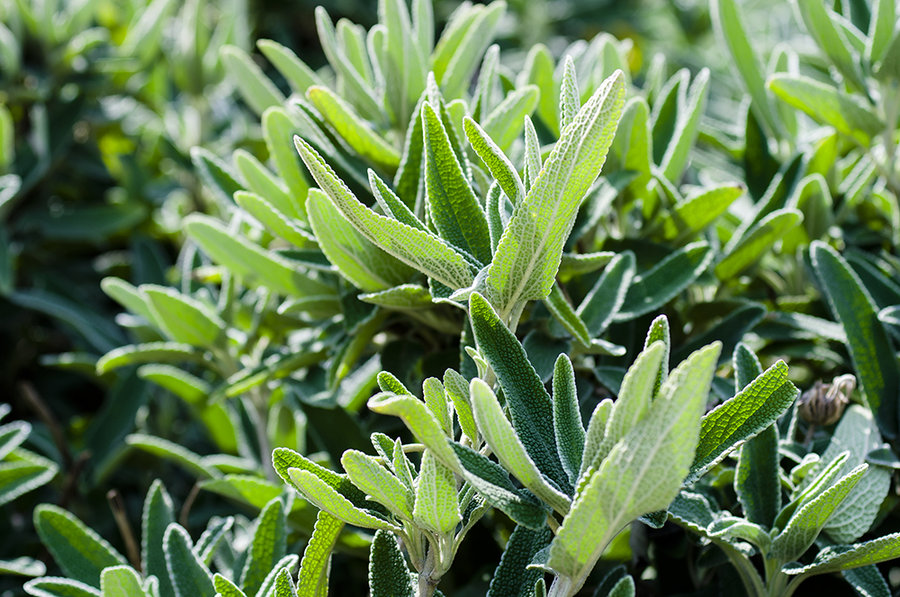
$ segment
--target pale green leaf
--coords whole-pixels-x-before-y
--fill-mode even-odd
[[[414,497],[413,493],[382,465],[374,458],[356,450],[346,450],[341,458],[341,464],[352,482],[376,501],[384,506],[400,519],[412,522]]]
[[[209,570],[194,552],[190,537],[185,529],[173,522],[167,529],[164,536],[164,547],[167,569],[173,585],[175,597],[215,597],[216,593],[212,574]]]
[[[257,41],[257,47],[284,77],[294,92],[300,95],[304,94],[308,88],[314,85],[320,85],[321,81],[314,71],[301,60],[294,52],[273,40],[263,39]]]
[[[425,451],[422,457],[422,462],[415,497],[413,515],[416,525],[439,535],[445,535],[452,532],[462,520],[456,489],[456,482],[452,471],[441,464],[431,451]]]
[[[331,555],[344,524],[340,519],[323,510],[319,512],[312,535],[304,551],[297,582],[297,594],[312,597],[327,597],[328,591]]]
[[[101,597],[144,597],[146,594],[142,585],[142,580],[138,573],[130,566],[114,566],[105,568],[101,575]]]
[[[271,81],[253,61],[251,57],[242,49],[231,45],[225,45],[220,51],[220,56],[226,69],[247,103],[258,115],[262,115],[267,108],[282,105],[285,100],[284,96]]]
[[[802,222],[803,216],[799,211],[792,209],[781,209],[769,214],[739,239],[737,243],[726,248],[726,255],[715,267],[715,275],[722,280],[728,280],[733,278],[761,259],[766,251],[774,244]]]
[[[295,468],[289,468],[287,472],[293,485],[309,502],[347,523],[364,528],[377,529],[384,529],[399,532],[399,527],[383,518],[377,517],[355,506],[346,498],[319,477],[307,470]]]

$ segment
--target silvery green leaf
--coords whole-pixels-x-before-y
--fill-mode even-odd
[[[294,218],[280,211],[270,202],[265,198],[257,194],[238,190],[234,195],[235,202],[254,219],[260,222],[268,231],[298,247],[303,247],[309,245],[311,241],[315,241],[315,237],[306,229],[301,227]]]
[[[452,532],[462,520],[456,488],[456,483],[453,472],[439,462],[431,451],[426,450],[423,455],[415,496],[413,512],[413,518],[418,526],[440,535]]]
[[[583,319],[591,337],[596,337],[603,333],[625,302],[625,298],[635,273],[635,257],[631,251],[626,251],[613,258],[579,306],[577,312],[579,316]]]
[[[444,374],[443,381],[446,392],[451,401],[462,432],[475,444],[479,438],[478,430],[472,413],[471,404],[469,396],[469,383],[461,374],[452,369],[447,369]]]
[[[564,60],[563,73],[560,86],[560,93],[558,110],[560,130],[564,130],[572,121],[579,110],[581,106],[580,95],[578,87],[577,76],[574,62],[571,56],[567,54]]]
[[[495,140],[501,151],[507,151],[523,129],[525,117],[530,116],[538,104],[539,89],[533,85],[527,85],[512,92],[493,110],[482,121],[484,129],[489,137]]]
[[[339,518],[323,510],[318,513],[314,529],[304,551],[297,582],[297,594],[312,597],[327,597],[328,592],[331,555],[344,524]]]
[[[504,413],[493,391],[480,379],[476,378],[471,383],[470,392],[475,420],[486,444],[490,447],[503,466],[515,476],[521,483],[558,512],[564,513],[568,511],[570,502],[567,496],[547,481],[541,471],[529,455]]]
[[[356,229],[372,242],[390,254],[452,288],[461,288],[470,285],[474,277],[466,259],[436,235],[412,227],[390,218],[375,213],[362,204],[309,144],[297,137],[295,143],[302,158],[318,183],[337,207]]]
[[[306,500],[346,523],[365,528],[376,529],[384,529],[399,532],[401,528],[381,517],[377,517],[362,509],[355,506],[345,497],[316,475],[306,470],[295,468],[290,468],[286,471],[292,484]]]
[[[130,566],[115,566],[105,568],[101,575],[101,597],[145,597],[147,594],[144,589],[140,575]]]
[[[459,98],[468,88],[472,74],[479,63],[484,52],[492,42],[497,28],[506,8],[506,2],[496,1],[488,5],[468,5],[466,11],[458,11],[458,15],[448,23],[436,45],[433,53],[432,68],[437,79],[448,98]]]
[[[799,11],[806,28],[815,40],[818,45],[849,84],[860,90],[865,90],[866,86],[858,67],[858,62],[840,34],[832,11],[823,3],[813,0],[796,0]]]
[[[303,95],[310,86],[323,84],[317,74],[292,51],[286,47],[272,40],[262,39],[257,42],[257,47],[284,77],[294,92],[299,95]]]
[[[840,504],[868,470],[868,464],[863,464],[856,467],[830,487],[809,501],[794,513],[783,530],[774,539],[772,545],[772,555],[785,562],[796,560],[810,547]]]
[[[599,402],[592,413],[585,435],[584,451],[583,451],[579,473],[579,478],[585,478],[585,473],[589,466],[597,460],[604,439],[608,422],[614,407],[614,401],[608,397]]]
[[[176,523],[171,523],[164,534],[164,547],[167,569],[173,585],[175,597],[214,597],[217,592],[215,588],[212,574],[194,552],[192,542],[186,530]]]
[[[440,462],[455,472],[460,472],[460,465],[453,451],[448,443],[448,438],[437,419],[421,400],[413,396],[398,394],[391,392],[383,392],[372,397],[368,403],[369,408],[377,413],[393,415],[401,418],[416,438],[433,452]]]
[[[371,597],[414,597],[415,593],[411,580],[410,572],[396,539],[391,533],[381,530],[376,532],[370,549],[369,566],[369,586],[371,593]]]
[[[789,575],[800,575],[804,577],[852,569],[900,558],[900,533],[894,533],[861,543],[828,547],[820,551],[810,565],[792,564],[783,567],[783,572]]]
[[[261,122],[263,135],[271,158],[290,195],[294,198],[295,212],[284,212],[290,215],[296,215],[302,221],[306,220],[303,201],[309,188],[308,183],[296,154],[291,145],[291,135],[297,127],[294,122],[294,118],[299,118],[296,110],[290,113],[282,107],[269,108],[263,115]],[[307,128],[314,128],[317,133],[321,134],[317,127],[310,121]],[[310,134],[310,130],[305,130],[305,134]]]
[[[251,57],[241,48],[231,45],[225,45],[219,52],[226,69],[235,82],[242,95],[249,105],[258,115],[262,115],[267,108],[281,106],[285,101],[285,97],[272,82],[253,61]]]
[[[585,433],[579,408],[578,398],[573,367],[571,362],[565,354],[561,354],[555,363],[553,377],[553,420],[557,452],[570,481],[574,485],[579,475],[585,440]]]
[[[492,302],[497,305],[503,318],[507,318],[519,301],[544,298],[549,294],[558,269],[563,247],[585,194],[599,175],[621,114],[625,93],[622,73],[618,72],[605,81],[565,129],[525,199],[516,206],[509,224],[502,236],[490,267],[487,282]]]
[[[285,554],[287,549],[287,522],[284,510],[284,505],[280,498],[274,498],[262,510],[254,525],[253,534],[247,557],[240,576],[241,586],[244,591],[250,593],[256,593],[262,586],[267,576]]]
[[[739,238],[737,242],[726,247],[726,254],[715,267],[715,274],[722,280],[727,280],[733,278],[761,259],[764,253],[791,230],[798,226],[803,221],[803,213],[793,209],[781,209],[769,214]]]
[[[522,182],[515,168],[507,157],[483,128],[467,116],[464,120],[464,129],[471,146],[498,183],[503,191],[515,204],[525,196],[525,190]]]
[[[652,403],[646,416],[630,429],[595,470],[589,468],[586,474],[591,476],[576,495],[572,508],[551,544],[549,566],[561,575],[570,579],[575,590],[581,587],[599,557],[625,524],[643,514],[667,508],[678,493],[688,470],[699,435],[700,420],[721,348],[719,344],[713,344],[695,353],[675,369],[661,388],[660,395]]]

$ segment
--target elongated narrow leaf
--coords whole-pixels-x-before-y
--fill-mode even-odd
[[[219,221],[207,216],[193,215],[185,219],[184,226],[190,236],[208,254],[216,261],[227,267],[232,273],[269,288],[276,292],[296,297],[334,293],[331,287],[308,275],[286,260],[228,231]]]
[[[772,544],[772,554],[785,562],[796,560],[814,543],[815,539],[836,509],[866,472],[868,465],[862,464],[843,477],[832,486],[811,500],[793,515],[787,525],[775,539]]]
[[[413,516],[417,526],[431,531],[439,535],[444,535],[453,531],[462,518],[457,497],[456,484],[452,471],[437,461],[433,453],[427,451],[423,454],[416,492],[413,512]]]
[[[298,595],[313,597],[327,597],[328,591],[331,555],[344,524],[341,520],[325,511],[319,511],[313,533],[304,551],[297,583]]]
[[[584,447],[585,432],[580,413],[574,371],[571,362],[566,355],[561,354],[555,364],[553,376],[553,418],[557,452],[570,481],[574,485],[579,475]]]
[[[796,0],[799,11],[806,28],[816,41],[818,45],[845,79],[858,90],[865,90],[866,86],[858,69],[856,60],[839,32],[838,27],[830,11],[825,4],[816,0]]]
[[[530,456],[541,471],[556,482],[559,487],[566,488],[569,482],[555,449],[555,436],[553,428],[552,402],[541,380],[531,365],[523,348],[515,336],[500,320],[497,314],[479,293],[473,293],[469,301],[470,320],[478,346],[496,374],[508,404],[511,418],[517,434]]]
[[[819,123],[829,125],[863,145],[867,145],[873,137],[883,130],[884,125],[877,115],[834,87],[807,77],[795,75],[778,73],[772,76],[767,84],[774,94],[790,105],[803,111]]]
[[[490,298],[505,317],[519,301],[544,298],[549,294],[559,266],[563,247],[585,194],[599,174],[616,129],[624,101],[624,76],[618,71],[605,81],[577,114],[570,126],[566,127],[525,199],[516,206],[509,225],[504,232],[488,271],[487,283]]]
[[[517,526],[510,536],[498,566],[493,575],[487,597],[530,597],[534,595],[534,584],[543,577],[543,571],[539,569],[527,568],[537,553],[549,544],[552,534],[547,526],[537,530],[521,526]]]
[[[252,540],[247,558],[241,574],[241,586],[246,592],[256,593],[278,561],[284,556],[287,548],[286,520],[282,501],[277,498],[270,501],[262,511],[256,521]]]
[[[522,182],[515,168],[504,153],[484,130],[472,118],[466,117],[464,121],[464,129],[467,137],[473,149],[496,180],[505,194],[515,204],[525,196],[525,190]]]
[[[35,527],[41,540],[53,556],[56,562],[69,578],[99,588],[102,569],[109,566],[126,565],[126,560],[110,544],[68,511],[48,504],[42,504],[36,508],[33,515]]]
[[[141,537],[142,545],[141,559],[143,571],[148,575],[153,575],[158,578],[160,591],[170,594],[173,590],[166,566],[164,547],[164,538],[166,530],[171,523],[175,522],[174,505],[161,481],[155,480],[151,486],[144,503],[142,518]]]
[[[225,46],[221,49],[220,54],[226,69],[240,91],[249,106],[260,116],[269,107],[283,105],[285,97],[255,63],[245,51],[235,46]]]
[[[237,191],[234,196],[235,202],[253,218],[261,223],[268,231],[298,247],[305,247],[315,240],[308,230],[299,226],[294,218],[278,210],[271,202],[259,195],[243,191]]]
[[[743,24],[743,17],[738,9],[736,0],[712,0],[710,8],[710,17],[720,40],[727,46],[732,58],[731,63],[739,74],[751,98],[751,106],[760,122],[765,123],[769,132],[776,135],[780,133],[780,124],[772,107],[764,82],[763,72]]]
[[[171,523],[164,534],[164,549],[166,557],[167,569],[172,582],[176,597],[214,597],[216,593],[212,574],[195,553],[188,533],[179,524]]]
[[[411,575],[396,539],[393,535],[385,531],[377,531],[371,545],[369,563],[369,586],[371,593],[371,597],[414,597],[415,591],[411,581]]]
[[[613,399],[607,398],[597,404],[590,419],[585,435],[585,445],[579,474],[579,478],[585,478],[585,472],[595,461],[599,461],[598,457],[604,440],[606,428],[614,406]]]
[[[547,482],[538,467],[527,452],[512,426],[506,418],[495,395],[483,381],[476,377],[470,388],[475,418],[487,445],[491,448],[505,468],[517,477],[519,481],[558,512],[567,512],[569,508],[569,498]]]
[[[707,268],[716,254],[706,241],[699,241],[685,246],[672,254],[647,271],[636,276],[625,297],[624,304],[615,317],[614,321],[626,321],[656,310],[681,292]]]
[[[211,307],[189,296],[182,294],[171,288],[154,285],[141,285],[140,290],[147,298],[155,319],[173,341],[204,347],[213,345],[224,332],[225,323]]]
[[[736,276],[761,259],[764,253],[774,244],[802,222],[804,216],[799,211],[791,209],[784,209],[773,212],[764,218],[741,238],[735,246],[729,248],[729,253],[715,266],[715,274],[722,280],[727,280]]]
[[[306,218],[303,208],[304,201],[309,185],[291,143],[291,135],[296,128],[291,113],[280,107],[267,109],[262,118],[262,131],[270,156],[293,199],[295,207],[294,213],[285,212],[289,215],[296,215],[304,222]]]
[[[635,273],[635,258],[633,252],[628,251],[615,256],[579,306],[577,311],[584,321],[591,336],[595,337],[603,333],[609,324],[624,305],[627,293]]]
[[[585,323],[575,311],[559,285],[555,284],[547,298],[543,300],[545,305],[558,321],[582,346],[587,347],[591,346],[591,335]]]
[[[384,251],[355,229],[324,193],[312,188],[308,195],[306,204],[309,220],[321,248],[331,263],[335,265],[341,273],[356,286],[365,292],[376,292],[403,284],[412,276],[413,270]]]
[[[668,239],[674,239],[678,237],[693,234],[702,230],[727,210],[727,209],[743,192],[741,188],[736,186],[723,186],[714,188],[687,198],[677,204],[663,222],[663,234]]]
[[[482,121],[484,129],[489,137],[495,140],[498,147],[503,151],[507,151],[521,133],[525,117],[530,116],[534,111],[537,105],[539,94],[538,88],[533,85],[527,85],[512,92],[493,110]]]
[[[811,244],[810,252],[813,265],[831,309],[844,328],[847,338],[847,344],[860,386],[869,407],[874,412],[883,435],[890,439],[896,437],[898,432],[898,412],[897,397],[900,390],[900,374],[891,343],[883,324],[877,319],[877,310],[873,300],[859,278],[835,250],[823,243],[816,241]]]
[[[551,545],[548,565],[558,573],[571,579],[574,590],[580,588],[594,564],[614,537],[626,523],[640,515],[666,508],[678,493],[688,469],[698,438],[701,417],[721,346],[714,344],[695,353],[675,369],[664,384],[659,397],[653,401],[650,411],[613,449],[575,498],[571,511],[566,517]]]
[[[571,55],[566,55],[563,66],[563,72],[560,87],[560,92],[558,110],[560,131],[562,131],[570,124],[581,107],[580,96],[575,65]]]
[[[405,263],[414,267],[453,289],[468,287],[473,279],[470,267],[464,257],[435,235],[409,226],[391,218],[379,215],[367,208],[357,199],[311,146],[298,137],[295,141],[299,153],[316,180],[336,206],[358,231],[375,244]]]
[[[497,26],[505,11],[506,2],[496,1],[486,6],[476,5],[471,7],[459,18],[448,24],[435,47],[433,55],[432,68],[447,97],[452,99],[459,97],[468,89],[472,74],[477,67],[485,50],[492,43]]]
[[[66,578],[58,577],[41,577],[26,582],[24,586],[25,592],[36,597],[100,597],[101,594],[99,589],[78,581]]]
[[[699,122],[703,112],[709,84],[709,70],[705,68],[698,73],[690,87],[683,97],[684,101],[678,100],[678,113],[673,132],[659,165],[664,177],[668,180],[678,181],[688,163],[691,148],[696,140],[699,130]]]
[[[437,419],[421,400],[410,395],[401,395],[390,392],[385,392],[372,397],[368,403],[369,408],[375,412],[397,416],[401,418],[419,442],[425,444],[443,464],[455,472],[459,472],[460,465],[448,443],[448,439]]]
[[[414,494],[374,458],[355,450],[346,450],[341,459],[341,464],[354,484],[387,508],[397,517],[407,521],[413,521]]]
[[[422,108],[425,156],[426,188],[430,219],[442,237],[472,255],[485,265],[491,258],[490,238],[484,213],[451,146],[450,140],[440,118],[430,103],[425,103]]]
[[[703,417],[699,442],[688,482],[695,480],[739,444],[756,435],[774,423],[778,418],[793,402],[799,394],[799,390],[788,380],[788,367],[783,361],[778,361],[731,399],[720,405]]]
[[[810,576],[847,570],[888,561],[900,557],[900,533],[895,533],[868,541],[847,546],[828,547],[820,551],[810,565],[790,564],[784,567],[783,571],[789,575],[797,575]]]
[[[384,519],[373,515],[357,507],[346,498],[317,476],[307,470],[291,468],[287,471],[291,481],[292,485],[311,503],[347,523],[364,528],[377,529],[386,529],[399,532],[399,527]]]
[[[294,92],[303,95],[310,86],[322,84],[319,78],[312,69],[303,62],[294,52],[273,40],[263,39],[257,42],[257,47],[284,77]]]
[[[354,151],[363,159],[389,172],[395,172],[400,162],[400,155],[385,139],[375,132],[369,123],[365,122],[357,115],[352,107],[327,87],[313,86],[306,91],[308,98],[325,119],[341,136]]]
[[[518,524],[533,529],[539,529],[545,526],[547,511],[535,498],[519,489],[511,482],[508,472],[500,465],[468,447],[453,442],[452,446],[462,466],[461,476],[490,504],[502,511]]]

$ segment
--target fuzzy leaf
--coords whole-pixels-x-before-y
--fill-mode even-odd
[[[618,71],[605,81],[577,114],[570,126],[566,127],[525,199],[516,206],[509,224],[502,236],[488,272],[487,283],[492,301],[506,318],[519,301],[544,298],[549,294],[560,263],[563,245],[571,230],[579,207],[586,193],[599,174],[616,129],[624,101],[624,76]]]
[[[722,186],[710,189],[686,198],[675,205],[671,212],[665,218],[662,224],[663,234],[668,240],[691,235],[703,230],[718,217],[727,211],[728,207],[744,192],[739,186]]]
[[[144,501],[141,532],[142,550],[141,554],[142,570],[148,577],[152,575],[157,577],[161,594],[171,594],[174,590],[167,570],[164,547],[164,536],[169,525],[175,522],[174,505],[171,498],[160,480],[155,480],[151,486]]]
[[[341,464],[354,484],[392,512],[396,516],[407,521],[413,521],[414,494],[374,458],[356,450],[346,450],[341,458]]]
[[[599,336],[614,319],[619,310],[623,307],[627,294],[635,273],[635,258],[633,252],[627,251],[615,256],[607,266],[603,273],[579,305],[577,313],[583,319],[591,337]]]
[[[297,594],[312,597],[327,597],[328,591],[331,555],[344,524],[340,519],[323,510],[318,513],[313,533],[304,551],[297,582]]]
[[[154,285],[143,285],[138,289],[146,296],[155,320],[173,341],[204,347],[213,346],[224,332],[226,324],[212,308],[190,296],[184,295],[171,288]]]
[[[285,554],[287,547],[287,538],[286,521],[283,504],[280,499],[275,498],[266,505],[255,522],[255,527],[246,562],[241,573],[241,586],[247,593],[256,593],[261,587],[267,576],[277,563]]]
[[[42,504],[36,508],[33,515],[35,528],[42,541],[67,577],[99,589],[102,569],[110,566],[127,565],[126,560],[110,544],[68,511],[48,504]]]
[[[423,455],[416,493],[413,511],[413,515],[416,525],[439,535],[445,535],[452,532],[462,519],[456,492],[456,484],[453,472],[438,461],[432,452],[426,450]]]
[[[790,564],[784,567],[783,571],[789,575],[796,575],[811,576],[856,568],[900,558],[900,533],[895,533],[865,542],[851,545],[844,545],[825,548],[818,553],[814,561],[810,565]]]
[[[572,364],[566,355],[561,354],[556,361],[553,376],[553,419],[557,453],[570,481],[574,485],[578,477],[581,467],[581,460],[584,448],[585,433],[580,413],[577,392]]]
[[[498,183],[505,194],[515,204],[525,196],[525,190],[522,182],[515,168],[509,159],[486,132],[473,120],[467,116],[464,120],[464,131],[473,149]]]
[[[517,526],[510,535],[499,564],[492,577],[487,597],[531,597],[534,593],[534,584],[543,577],[543,571],[539,569],[532,569],[526,568],[538,552],[549,544],[552,534],[547,526],[535,530],[521,526]]]
[[[399,532],[400,528],[384,519],[374,516],[356,506],[349,500],[316,475],[304,469],[291,468],[287,471],[291,481],[292,485],[311,503],[346,523],[364,528],[377,529],[386,529]]]
[[[164,548],[168,573],[171,578],[176,597],[215,597],[216,593],[212,574],[195,553],[188,533],[179,524],[171,523],[164,534]]]
[[[764,253],[774,244],[802,222],[803,216],[799,211],[791,209],[784,209],[772,212],[749,230],[733,247],[729,247],[726,255],[715,267],[716,276],[723,281],[733,278],[761,259]]]
[[[141,578],[137,572],[129,566],[114,566],[105,568],[101,575],[101,597],[144,597],[146,594],[142,585]]]
[[[371,544],[369,563],[369,586],[371,593],[371,597],[414,597],[415,593],[408,567],[395,537],[387,531],[377,531]]]

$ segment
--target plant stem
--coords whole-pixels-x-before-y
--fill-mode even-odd
[[[573,585],[572,580],[564,576],[555,576],[549,591],[546,597],[569,597],[573,592]]]
[[[427,553],[423,568],[419,571],[418,578],[417,597],[432,597],[436,589],[439,579],[434,579],[432,576],[435,569],[435,564],[436,558],[434,545],[430,541],[427,549]]]

